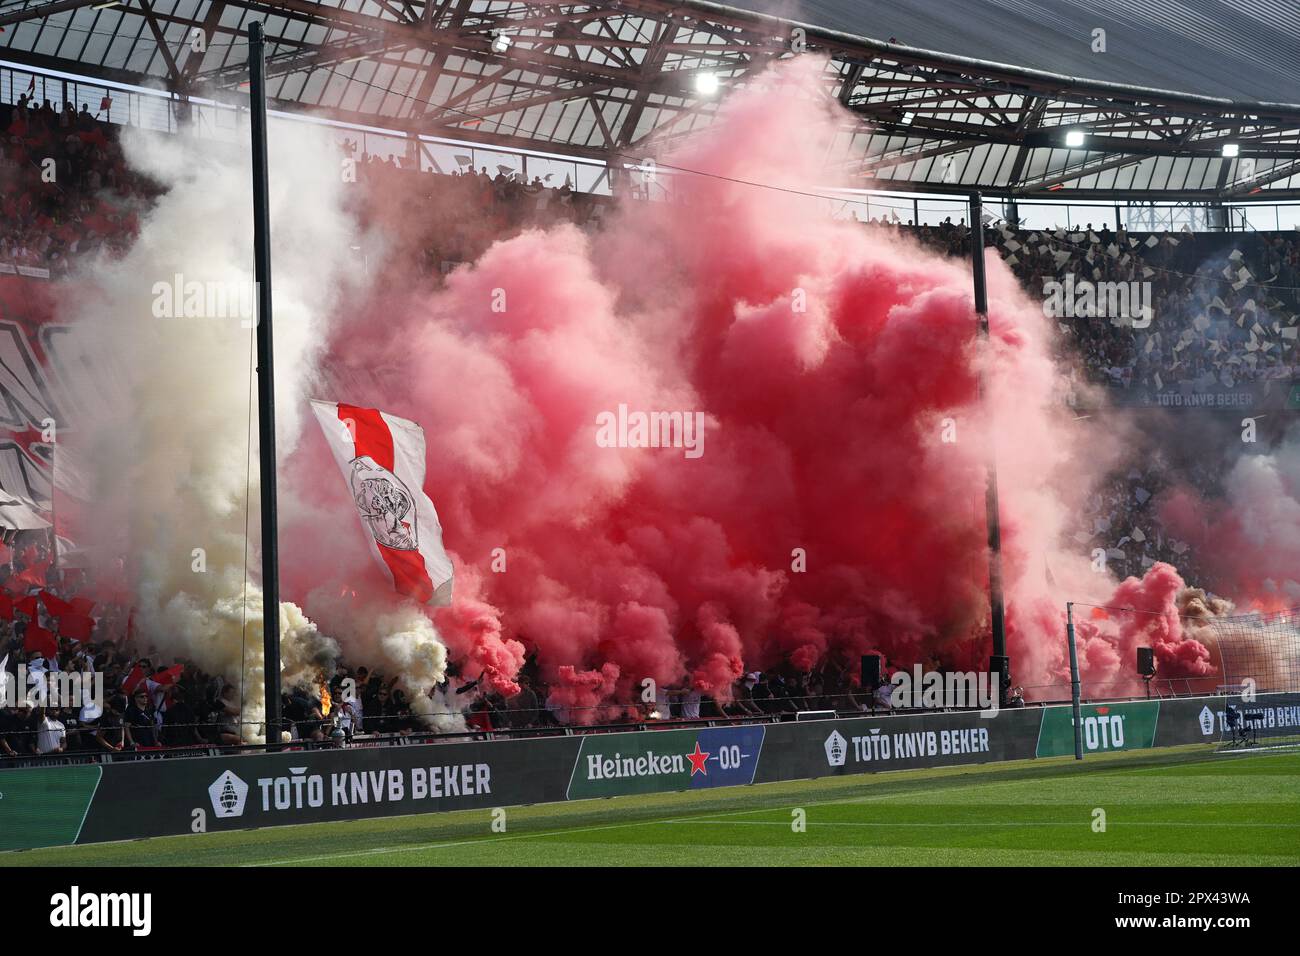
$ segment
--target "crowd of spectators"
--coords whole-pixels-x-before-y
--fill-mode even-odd
[[[460,263],[474,261],[494,242],[530,227],[544,228],[565,222],[591,227],[599,223],[609,206],[606,198],[574,190],[569,179],[556,183],[551,175],[526,180],[502,166],[494,174],[485,165],[476,170],[470,164],[445,174],[406,165],[400,157],[382,157],[358,151],[357,143],[346,139],[339,145],[345,158],[353,160],[356,182],[363,187],[354,208],[362,226],[380,222],[390,234],[394,223],[402,223],[402,242],[388,244],[384,253],[396,274],[408,275],[411,267],[423,274],[445,274]],[[414,262],[399,257],[407,255],[416,257]]]
[[[483,730],[539,728],[598,723],[703,720],[773,716],[815,710],[859,712],[888,706],[887,700],[870,689],[863,690],[855,681],[849,662],[833,651],[809,670],[801,670],[788,661],[779,667],[745,673],[730,686],[728,701],[689,685],[656,687],[652,698],[624,704],[601,704],[585,710],[569,701],[562,688],[547,685],[537,668],[535,658],[530,658],[517,679],[521,692],[509,697],[488,690],[476,696],[468,711],[468,726]],[[457,690],[475,690],[472,683]]]
[[[1031,295],[1042,295],[1046,283],[1072,277],[1075,283],[1134,283],[1150,308],[1149,316],[1057,317],[1063,342],[1079,357],[1074,367],[1093,382],[1122,389],[1141,388],[1152,394],[1175,389],[1185,394],[1238,388],[1244,383],[1292,380],[1297,364],[1298,308],[1294,291],[1300,244],[1286,236],[1223,237],[1168,233],[1133,236],[1123,231],[1086,228],[1076,231],[1028,232],[1000,228],[993,234],[1001,252]]]
[[[1033,230],[992,225],[985,234],[1032,297],[1045,296],[1046,282],[1149,282],[1153,309],[1149,326],[1125,316],[1044,316],[1058,326],[1061,354],[1082,382],[1123,390],[1230,389],[1243,383],[1288,382],[1294,378],[1300,305],[1300,242],[1286,235],[1214,236],[1167,233],[1132,235],[1109,227]],[[239,745],[262,729],[241,720],[248,706],[240,687],[185,660],[161,660],[137,642],[125,604],[71,569],[58,569],[46,543],[30,534],[0,546],[0,679],[16,682],[20,663],[29,673],[94,672],[104,680],[102,706],[87,701],[0,709],[0,761],[53,753],[101,753]],[[756,717],[805,710],[864,711],[888,705],[879,695],[857,688],[848,663],[831,658],[810,672],[786,666],[742,675],[724,703],[689,687],[660,688],[655,699],[583,714],[530,663],[519,677],[520,693],[507,697],[452,674],[414,701],[397,676],[340,661],[334,674],[286,691],[281,707],[289,739],[325,741],[359,735],[424,733],[430,713],[461,714],[469,730],[524,729],[618,720],[652,721]],[[79,257],[125,250],[136,231],[138,210],[157,192],[153,184],[126,168],[114,124],[102,122],[84,105],[38,103],[25,95],[0,109],[0,265],[66,270]],[[465,167],[446,174],[407,168],[400,160],[367,155],[346,139],[340,147],[355,163],[360,223],[405,223],[410,233],[397,247],[418,261],[393,264],[437,275],[478,257],[492,242],[524,228],[567,222],[595,230],[609,211],[610,200],[536,177],[527,182],[509,170]],[[1204,461],[1172,468],[1157,456],[1147,466],[1112,476],[1086,503],[1071,534],[1082,549],[1103,548],[1116,575],[1140,574],[1155,561],[1170,561],[1192,581],[1200,580],[1194,554],[1160,525],[1153,502],[1176,481],[1213,496],[1218,476]],[[873,222],[869,228],[904,232],[947,255],[969,255],[970,231],[964,222],[917,226],[897,221]]]
[[[1186,581],[1205,585],[1206,580],[1189,545],[1169,532],[1162,523],[1156,504],[1159,494],[1172,486],[1171,472],[1158,461],[1141,468],[1136,467],[1111,477],[1095,489],[1079,514],[1071,538],[1082,553],[1093,554],[1098,550],[1105,551],[1105,567],[1120,579],[1143,575],[1155,562],[1166,562],[1178,568]],[[1178,472],[1178,483],[1204,493],[1213,478],[1205,467]]]
[[[1048,304],[1052,282],[1080,290],[1083,283],[1136,283],[1149,314],[1141,314],[1135,298],[1121,314],[1045,315],[1057,324],[1060,355],[1080,381],[1121,390],[1140,389],[1150,395],[1175,390],[1185,395],[1238,388],[1244,383],[1291,383],[1300,367],[1300,237],[1283,234],[1195,234],[1188,232],[1135,233],[1089,223],[1079,228],[1025,229],[1002,223],[985,228],[985,242],[997,250],[1031,297]],[[964,219],[954,223],[950,217],[937,226],[904,224],[894,218],[871,222],[872,227],[906,232],[945,255],[969,256],[970,230]]]
[[[0,720],[0,766],[50,756],[94,757],[237,746],[261,737],[264,727],[245,718],[253,709],[239,685],[182,657],[164,657],[142,645],[124,597],[111,588],[94,587],[82,571],[56,565],[42,533],[31,531],[0,551],[0,657]],[[617,705],[603,702],[588,711],[543,679],[534,655],[516,678],[520,691],[506,697],[478,679],[463,681],[453,664],[441,683],[417,692],[427,699],[413,699],[400,676],[339,660],[333,672],[284,689],[281,702],[281,739],[292,744],[336,744],[379,736],[553,728],[587,724],[767,717],[807,710],[868,711],[889,707],[887,694],[857,687],[848,659],[833,653],[806,672],[789,665],[741,675],[725,702],[690,686],[660,687],[652,699]],[[78,684],[58,684],[57,675],[80,675]]]
[[[127,166],[118,139],[120,126],[99,120],[85,104],[38,102],[23,93],[15,104],[0,104],[0,269],[11,270],[22,267],[62,274],[78,259],[102,251],[115,256],[126,250],[137,231],[139,203],[156,194],[156,186]]]

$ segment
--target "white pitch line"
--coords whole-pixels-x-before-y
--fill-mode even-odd
[[[275,860],[259,863],[248,863],[246,867],[288,865],[325,860],[336,860],[367,855],[437,849],[477,844],[493,843],[552,835],[587,832],[624,828],[665,822],[661,820],[651,820],[629,823],[577,828],[554,831],[541,831],[532,833],[495,837],[484,837],[468,840],[393,847],[382,847],[350,852],[335,853],[285,860]]]
[[[1075,822],[1034,821],[1030,822],[942,822],[929,823],[901,822],[806,821],[807,827],[867,827],[886,828],[909,827],[917,828],[950,827],[1091,827],[1091,818],[1081,819]],[[1204,822],[1136,821],[1108,821],[1107,826],[1182,827],[1206,827]],[[791,826],[788,821],[752,821],[706,819],[691,822],[715,823],[728,825]],[[1219,828],[1256,827],[1267,828],[1300,828],[1300,823],[1246,823],[1214,824]],[[684,821],[666,820],[665,824]]]
[[[396,847],[374,848],[346,853],[325,854],[288,860],[276,860],[243,864],[248,867],[286,865],[368,855],[377,853],[400,852],[425,849],[435,849],[548,836],[555,836],[573,833],[593,832],[658,824],[666,822],[687,822],[691,820],[720,815],[738,815],[785,810],[785,807],[764,807],[740,810],[683,817],[667,817],[619,824],[540,831],[531,833],[497,837],[483,837],[467,840]],[[848,801],[836,800],[799,804],[806,807],[832,805]],[[873,799],[886,799],[895,794],[881,794],[857,799],[862,802]]]
[[[480,837],[475,839],[394,847],[384,847],[341,853],[334,853],[284,860],[275,860],[243,864],[248,867],[288,865],[325,860],[334,860],[383,853],[390,853],[429,849],[436,849],[549,836],[561,836],[573,833],[591,832],[706,819],[712,816],[732,816],[756,813],[788,811],[794,806],[756,808],[682,817],[666,817],[626,823],[543,831],[495,837]],[[870,800],[889,799],[897,794],[877,794],[870,797],[805,803],[798,805],[804,807],[829,806],[847,802],[866,802]]]
[[[1280,751],[1293,752],[1300,750],[1300,744],[1282,744],[1281,745],[1257,746],[1250,749],[1221,750],[1216,752],[1216,756],[1247,756]]]

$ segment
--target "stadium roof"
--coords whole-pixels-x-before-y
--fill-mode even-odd
[[[833,157],[863,188],[1033,196],[1209,201],[1300,198],[1299,11],[1267,0],[1096,0],[1085,14],[1064,0],[870,0],[805,0],[787,20],[702,0],[595,0],[588,2],[513,0],[0,0],[0,57],[24,64],[127,83],[162,83],[181,94],[232,99],[246,79],[246,23],[262,19],[268,34],[270,92],[278,109],[328,108],[338,120],[627,163],[646,155],[649,139],[678,137],[708,123],[719,97],[700,91],[700,76],[716,78],[725,93],[776,59],[808,51],[827,55],[826,88],[851,111]],[[1105,30],[1106,53],[1092,51],[1097,28]],[[1066,147],[1068,131],[1085,134],[1082,146]]]
[[[791,16],[847,33],[887,39],[944,53],[1118,83],[1247,101],[1300,102],[1300,8],[1280,0],[1066,0],[906,0],[900,4],[883,0],[801,0]],[[760,13],[773,5],[756,0],[728,0],[735,6]],[[1093,52],[1093,30],[1105,30],[1106,51]]]

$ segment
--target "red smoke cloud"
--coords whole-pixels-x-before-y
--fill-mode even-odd
[[[506,238],[432,292],[396,280],[340,318],[329,361],[330,399],[375,406],[422,423],[428,439],[427,490],[438,508],[457,571],[456,602],[433,615],[454,660],[507,693],[527,651],[534,651],[558,701],[593,720],[600,704],[633,691],[645,676],[726,697],[741,672],[789,661],[806,669],[828,655],[882,651],[893,667],[940,656],[948,666],[983,668],[990,644],[983,482],[992,420],[1001,482],[1009,638],[1018,684],[1060,683],[1065,665],[1063,606],[1066,598],[1104,602],[1114,584],[1086,569],[1086,557],[1055,552],[1071,505],[1116,453],[1102,435],[1083,433],[1053,398],[1058,374],[1049,356],[1050,325],[994,255],[989,258],[991,318],[987,395],[981,402],[969,266],[831,216],[822,202],[734,179],[805,191],[826,183],[823,164],[836,119],[814,87],[817,65],[809,58],[769,74],[768,89],[733,95],[716,125],[660,161],[713,176],[684,176],[689,204],[626,203],[597,234],[566,225]],[[286,480],[303,509],[289,532],[300,544],[286,560],[286,597],[345,580],[380,593],[386,585],[370,560],[323,444],[312,437]],[[1088,678],[1105,680],[1131,664],[1133,646],[1151,638],[1171,668],[1201,669],[1206,658],[1178,632],[1176,618],[1137,628],[1088,621],[1082,652]],[[689,458],[681,448],[608,448],[597,444],[597,417],[620,407],[703,415],[703,455]],[[1128,581],[1113,598],[1139,607],[1168,608],[1182,585],[1174,569],[1157,565],[1143,582]]]
[[[1223,481],[1224,498],[1208,502],[1193,489],[1182,487],[1170,492],[1161,502],[1161,517],[1170,530],[1188,542],[1201,563],[1224,588],[1257,611],[1275,611],[1300,605],[1300,431],[1294,430],[1269,451],[1243,454],[1228,471]]]
[[[1162,677],[1217,678],[1222,666],[1209,647],[1195,636],[1196,622],[1187,623],[1189,591],[1176,569],[1164,562],[1156,562],[1142,579],[1130,578],[1120,584],[1108,602],[1113,608],[1134,609],[1121,611],[1083,608],[1076,628],[1081,678],[1085,683],[1092,683],[1097,693],[1115,695],[1134,693],[1141,684],[1133,677],[1137,647],[1153,647],[1158,674]],[[1209,686],[1197,686],[1198,690],[1214,690]]]

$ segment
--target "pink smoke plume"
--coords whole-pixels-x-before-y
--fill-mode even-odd
[[[1161,499],[1161,514],[1166,525],[1190,544],[1202,565],[1235,596],[1252,610],[1271,611],[1300,606],[1300,430],[1293,429],[1272,450],[1241,455],[1223,478],[1224,496],[1209,502],[1192,488],[1178,487]]]
[[[1132,693],[1141,685],[1127,664],[1135,660],[1137,647],[1153,647],[1158,673],[1163,677],[1217,680],[1221,665],[1208,646],[1197,637],[1199,618],[1212,616],[1217,609],[1210,609],[1203,615],[1197,615],[1190,601],[1205,597],[1187,588],[1177,570],[1164,562],[1156,562],[1141,579],[1130,578],[1120,584],[1109,601],[1111,608],[1082,608],[1076,627],[1081,680],[1094,685],[1100,693],[1119,694]],[[1199,682],[1196,690],[1213,690]]]
[[[454,661],[508,694],[527,653],[533,652],[558,701],[588,721],[619,694],[626,701],[645,677],[726,697],[742,671],[880,651],[896,667],[938,656],[949,666],[980,669],[988,663],[989,615],[984,489],[990,433],[995,434],[1003,520],[1010,654],[1025,686],[1059,685],[1065,672],[1064,600],[1111,599],[1166,610],[1183,584],[1174,569],[1161,565],[1119,587],[1058,547],[1072,506],[1121,453],[1119,441],[1093,426],[1075,423],[1055,398],[1060,375],[1050,356],[1052,328],[994,254],[989,257],[991,340],[986,354],[976,344],[969,265],[829,215],[828,205],[798,194],[827,185],[824,165],[837,119],[817,88],[819,63],[809,57],[769,70],[763,88],[734,94],[711,129],[657,155],[665,168],[681,166],[689,203],[623,203],[596,234],[566,224],[505,238],[434,290],[395,274],[341,317],[329,353],[329,381],[349,392],[324,397],[383,408],[423,424],[428,441],[426,489],[438,507],[458,578],[455,602],[432,615]],[[289,594],[327,585],[383,590],[321,441],[307,441],[288,480],[301,506],[290,532],[300,542],[284,568]],[[1172,669],[1201,670],[1205,648],[1181,634],[1175,617],[1131,624],[1086,621],[1082,655],[1089,680],[1115,677],[1140,639],[1153,641]],[[680,448],[609,448],[597,444],[597,419],[620,407],[703,415],[703,455],[689,458]],[[393,219],[394,262],[401,261],[402,227]]]

